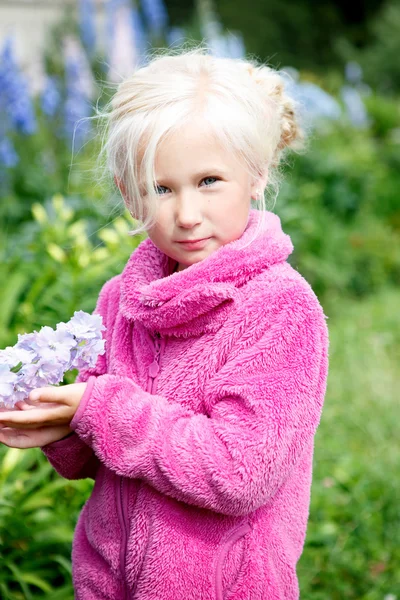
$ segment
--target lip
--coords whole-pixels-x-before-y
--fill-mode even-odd
[[[180,241],[176,243],[178,243],[186,249],[191,250],[201,249],[204,248],[210,238],[201,238],[203,239],[194,240]]]

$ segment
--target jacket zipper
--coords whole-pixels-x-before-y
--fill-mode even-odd
[[[124,477],[120,477],[119,509],[120,519],[122,525],[122,538],[120,556],[121,571],[123,576],[125,576],[125,569],[128,535],[128,492]],[[162,341],[160,334],[156,331],[154,340],[151,338],[154,354],[153,360],[148,369],[148,375],[147,392],[154,394],[156,389],[156,385],[160,369],[161,357],[165,348],[165,337]],[[124,583],[124,593],[123,600],[127,600],[134,595],[136,586],[133,587],[131,594],[129,594],[128,586]]]
[[[149,367],[148,372],[150,378],[148,386],[147,391],[154,395],[156,388],[156,381],[157,381],[160,368],[160,363],[162,347],[161,337],[159,333],[155,333],[154,344],[154,356],[153,361]]]

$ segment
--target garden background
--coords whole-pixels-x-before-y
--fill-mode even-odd
[[[103,282],[121,271],[140,239],[126,235],[133,224],[111,182],[98,179],[94,164],[100,142],[90,116],[109,99],[112,87],[138,63],[144,63],[151,49],[205,40],[214,54],[237,57],[250,53],[286,73],[289,88],[302,105],[301,117],[310,134],[307,153],[288,155],[278,198],[270,206],[281,218],[285,231],[290,234],[296,248],[290,262],[310,281],[327,314],[331,340],[329,381],[323,415],[316,438],[310,519],[305,547],[298,568],[302,600],[400,600],[400,454],[397,430],[400,344],[400,58],[400,0],[317,3],[307,0],[253,0],[251,4],[236,0],[140,0],[60,2],[66,10],[48,29],[42,51],[35,58],[40,67],[33,78],[27,60],[18,53],[22,42],[12,28],[0,28],[0,349],[16,343],[18,334],[69,320],[75,310],[92,311]],[[5,600],[72,600],[70,553],[73,531],[80,508],[90,492],[92,481],[62,481],[37,449],[22,451],[0,447],[0,597]],[[28,0],[0,1],[0,23],[11,3],[25,18],[33,3]],[[34,3],[38,12],[47,5],[44,0]],[[73,382],[76,373],[70,372],[64,382]]]

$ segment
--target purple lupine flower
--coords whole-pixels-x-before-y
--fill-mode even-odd
[[[186,34],[183,28],[179,27],[171,27],[167,32],[166,36],[168,45],[170,46],[182,44],[185,40],[186,36]]]
[[[226,45],[227,49],[228,57],[236,59],[237,58],[243,58],[245,55],[245,47],[243,37],[240,33],[233,33],[229,32],[226,36],[225,41],[226,39]]]
[[[36,352],[32,350],[27,348],[14,346],[14,347],[9,346],[2,350],[0,350],[0,364],[5,364],[12,368],[16,367],[20,363],[29,363],[34,361],[36,357]]]
[[[65,325],[66,330],[74,336],[80,341],[84,339],[93,339],[97,337],[100,330],[104,329],[101,316],[96,314],[92,315],[88,319],[88,314],[83,311],[75,311],[74,316]],[[62,331],[64,324],[61,323],[57,325],[57,330]]]
[[[345,106],[347,115],[354,127],[361,128],[367,127],[370,123],[370,119],[368,118],[368,114],[360,93],[354,86],[346,85],[341,88],[341,97]]]
[[[28,397],[31,390],[40,387],[57,384],[61,382],[66,371],[75,368],[94,367],[98,356],[104,353],[105,342],[101,332],[105,329],[100,315],[91,315],[80,311],[76,311],[73,318],[67,323],[58,323],[56,330],[46,326],[39,331],[28,334],[18,335],[18,341],[16,345],[0,351],[0,406],[12,408],[17,401],[24,400]]]
[[[93,0],[79,0],[79,22],[82,42],[91,57],[95,53],[96,40],[95,15],[95,8]]]
[[[329,94],[315,84],[310,82],[302,82],[296,85],[297,89],[296,95],[312,118],[317,118],[321,117],[333,120],[337,120],[341,116],[342,112],[339,103]]]
[[[28,347],[35,352],[43,361],[63,364],[68,365],[70,358],[70,350],[76,345],[75,340],[73,335],[67,331],[59,329],[55,331],[50,326],[44,326],[31,340]]]
[[[131,0],[107,0],[106,5],[107,33],[107,50],[110,64],[109,71],[114,71],[118,75],[118,70],[117,66],[114,62],[114,55],[123,58],[123,45],[120,40],[121,36],[125,41],[127,54],[131,57],[134,56],[134,60],[130,59],[135,66],[144,64],[147,45],[147,37],[140,13],[137,9],[136,5],[132,5]],[[120,48],[117,53],[114,46],[119,45]],[[123,62],[128,62],[129,59]]]
[[[94,92],[94,82],[92,73],[85,54],[77,39],[71,36],[67,36],[64,41],[65,70],[66,84],[66,99],[64,108],[65,132],[69,139],[76,141],[80,144],[85,140],[90,129],[89,121],[86,118],[90,116],[92,109],[91,102]]]
[[[361,66],[357,62],[353,61],[348,61],[345,66],[345,76],[348,82],[352,84],[357,84],[362,81],[363,71]]]
[[[141,0],[141,6],[151,33],[157,37],[161,37],[160,36],[166,27],[168,23],[168,14],[163,0]]]
[[[61,100],[61,93],[58,84],[56,76],[47,76],[45,84],[43,91],[41,95],[41,104],[42,110],[45,115],[49,117],[54,117],[60,104]]]
[[[108,77],[110,81],[117,82],[126,77],[130,76],[137,66],[140,66],[145,61],[145,38],[139,15],[136,9],[132,8],[130,4],[121,0],[117,3],[113,0],[114,4],[116,4],[115,9],[111,17],[111,32],[112,37],[109,46],[109,66]]]
[[[297,70],[291,67],[285,67],[279,72],[285,81],[285,87],[287,91],[299,104],[299,109],[298,113],[300,121],[302,121],[313,126],[321,124],[324,121],[334,121],[340,119],[342,112],[341,106],[337,100],[314,83],[308,82],[301,82],[299,79],[299,74]]]
[[[27,135],[33,134],[36,130],[36,122],[33,107],[26,80],[21,73],[13,53],[12,40],[9,36],[4,45],[0,57],[0,105],[7,114],[11,124],[17,131]]]
[[[212,55],[218,57],[224,58],[229,56],[229,53],[225,37],[221,34],[210,37],[208,42]]]
[[[7,364],[0,364],[0,406],[2,402],[6,408],[11,408],[15,401],[11,400],[15,385],[18,379],[18,375],[12,372]]]
[[[146,54],[148,45],[148,41],[147,36],[140,13],[135,6],[131,10],[131,23],[133,30],[134,42],[136,50],[137,60],[138,67],[145,64],[147,60]]]
[[[226,56],[227,51],[224,38],[222,25],[211,3],[206,0],[198,0],[198,6],[200,21],[200,27],[201,33],[208,46],[209,50],[212,55],[222,57]]]
[[[102,353],[104,349],[104,340],[99,335],[99,331],[106,329],[102,324],[102,318],[98,315],[91,315],[89,320],[87,314],[83,311],[76,311],[73,318],[66,324],[62,323],[57,325],[57,331],[65,331],[73,335],[76,342],[76,346],[71,353],[71,364],[70,368],[74,367],[79,369],[83,366],[88,365],[91,367],[95,366],[97,355]]]
[[[17,165],[19,161],[19,157],[15,150],[13,145],[9,138],[5,136],[1,136],[0,141],[0,165],[7,168],[11,168]]]

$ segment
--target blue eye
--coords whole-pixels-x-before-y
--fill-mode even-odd
[[[168,190],[168,188],[164,186],[160,185],[157,185],[156,188],[156,192],[158,195],[162,195],[166,193],[166,192],[162,190]]]
[[[210,176],[205,178],[201,181],[206,182],[210,182],[205,185],[208,186],[217,181],[217,178],[215,177]]]

